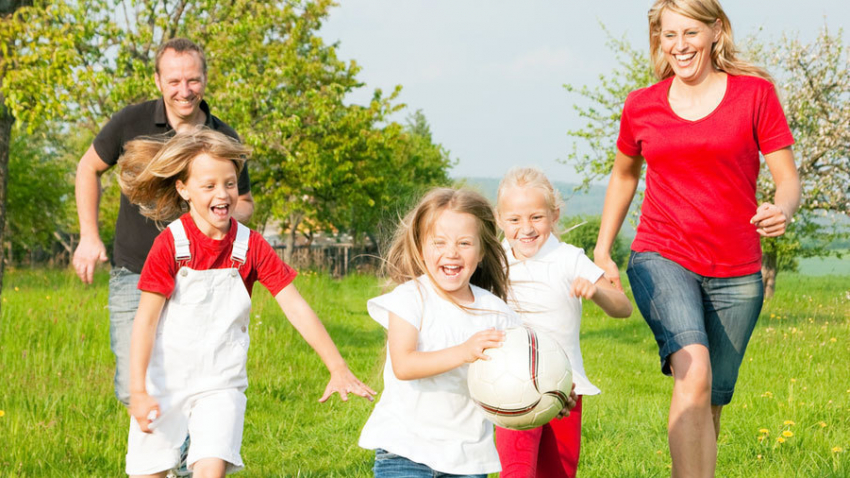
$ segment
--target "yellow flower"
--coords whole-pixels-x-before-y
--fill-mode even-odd
[[[764,441],[765,437],[764,435],[758,437],[758,441],[760,442]]]
[[[827,426],[828,425],[824,422],[822,421],[818,423],[820,424],[819,425],[823,428]]]
[[[784,425],[795,425],[795,422],[791,420],[786,420],[785,422],[784,420]]]
[[[15,287],[14,288],[15,291],[19,291],[19,289],[17,286]]]
[[[835,337],[831,337],[833,338],[830,338],[830,342],[837,342],[837,339]]]
[[[777,440],[778,443],[784,443],[785,441],[785,439],[781,437],[778,437]]]
[[[793,432],[790,431],[790,430],[786,430],[782,432],[782,435],[789,438],[794,436]]]
[[[842,447],[838,446],[834,447],[832,449],[833,454],[834,453],[839,453],[844,451]]]
[[[765,428],[761,428],[760,430],[759,428],[759,432],[765,434],[769,434],[769,430]]]
[[[0,417],[3,417],[5,415],[5,411],[1,410],[0,411]]]
[[[759,454],[758,456],[757,454],[757,459],[759,460],[763,460],[761,459],[763,458],[761,454]]]

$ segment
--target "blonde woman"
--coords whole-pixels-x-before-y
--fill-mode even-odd
[[[760,236],[782,236],[800,202],[800,187],[791,148],[794,142],[769,74],[737,57],[729,20],[716,0],[657,0],[649,11],[650,53],[658,84],[632,92],[626,100],[620,126],[616,157],[608,187],[598,241],[594,254],[596,263],[606,271],[606,277],[620,287],[618,267],[610,258],[610,249],[634,195],[645,160],[647,165],[645,200],[627,271],[636,301],[658,344],[662,372],[675,378],[667,430],[675,476],[714,476],[716,461],[716,441],[722,407],[731,401],[743,355],[759,314],[763,300]],[[762,153],[777,187],[773,203],[756,204],[756,182]]]

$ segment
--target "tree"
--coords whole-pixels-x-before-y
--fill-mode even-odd
[[[795,269],[797,258],[836,254],[827,247],[834,238],[847,236],[847,227],[824,220],[824,215],[847,215],[850,203],[848,163],[850,159],[850,73],[841,35],[831,36],[825,27],[817,40],[809,46],[788,38],[765,47],[753,39],[744,41],[749,58],[768,58],[776,77],[786,116],[796,140],[795,155],[803,187],[803,205],[783,237],[761,239],[764,256],[762,269],[767,297],[772,297],[777,270]],[[575,143],[568,159],[583,176],[582,188],[609,175],[613,163],[621,113],[625,99],[630,91],[651,85],[656,81],[651,72],[648,55],[633,48],[624,40],[612,39],[609,34],[608,44],[615,53],[619,66],[611,75],[600,75],[600,85],[594,88],[566,86],[567,91],[581,95],[590,104],[574,106],[580,117],[589,119],[584,127],[569,131],[568,135],[583,141],[590,152],[580,151]],[[775,186],[763,162],[756,195],[759,201],[772,201]]]
[[[601,216],[597,215],[576,215],[574,216],[564,217],[560,222],[560,228],[565,232],[560,235],[560,239],[565,242],[572,245],[583,249],[585,254],[592,260],[594,259],[594,251],[601,223]],[[615,239],[612,245],[611,257],[618,266],[625,267],[628,261],[629,255],[629,249],[627,245],[623,240],[621,234],[618,234]]]

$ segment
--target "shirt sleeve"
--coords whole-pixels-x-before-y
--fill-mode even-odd
[[[417,330],[421,329],[423,310],[423,300],[422,295],[427,291],[415,281],[408,281],[387,294],[372,299],[367,302],[367,309],[370,316],[385,328],[389,327],[389,316],[390,312],[413,325]]]
[[[156,238],[143,267],[138,285],[139,290],[161,294],[169,298],[174,291],[176,274],[178,269],[175,257],[174,241],[170,230],[166,229]]]
[[[616,145],[619,151],[629,156],[635,156],[640,155],[641,149],[634,136],[630,119],[630,112],[634,91],[627,96],[621,117],[619,134]]]
[[[251,235],[249,247],[249,251],[254,251],[255,255],[255,265],[254,269],[256,274],[255,279],[268,289],[272,296],[275,296],[293,281],[297,275],[296,270],[280,259],[275,251],[261,235],[255,231],[251,231]]]
[[[564,267],[568,282],[567,286],[570,286],[572,281],[578,278],[583,278],[594,284],[599,278],[603,276],[604,271],[588,258],[584,253],[583,249],[567,244],[560,246],[565,248],[564,255]]]
[[[792,145],[795,142],[783,110],[773,85],[766,81],[762,88],[761,97],[757,110],[756,125],[756,136],[761,154],[767,154]]]
[[[94,149],[102,161],[111,166],[115,165],[120,157],[124,137],[125,122],[127,115],[126,108],[113,115],[111,119],[104,125],[95,138],[93,142]]]

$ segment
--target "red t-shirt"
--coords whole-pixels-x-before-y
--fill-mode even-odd
[[[297,274],[295,270],[283,262],[260,234],[252,230],[250,234],[246,262],[238,269],[250,296],[254,282],[259,281],[275,296],[284,288],[292,282]],[[140,290],[159,293],[169,298],[175,288],[175,278],[179,268],[175,258],[175,249],[173,235],[169,229],[165,229],[156,238],[142,270],[138,286]],[[191,260],[185,265],[194,270],[224,269],[232,267],[231,252],[237,229],[236,221],[231,218],[231,229],[223,240],[214,240],[203,234],[197,227],[188,213],[180,217],[190,244]]]
[[[756,212],[756,184],[759,171],[759,151],[765,154],[790,146],[794,141],[773,86],[769,81],[757,77],[728,75],[725,96],[715,110],[707,116],[695,121],[686,120],[673,113],[667,98],[673,77],[652,86],[631,92],[625,103],[617,146],[622,153],[631,156],[643,156],[647,163],[646,188],[638,229],[631,249],[637,252],[654,251],[698,274],[711,277],[733,277],[759,272],[761,263],[760,237],[749,220]]]

